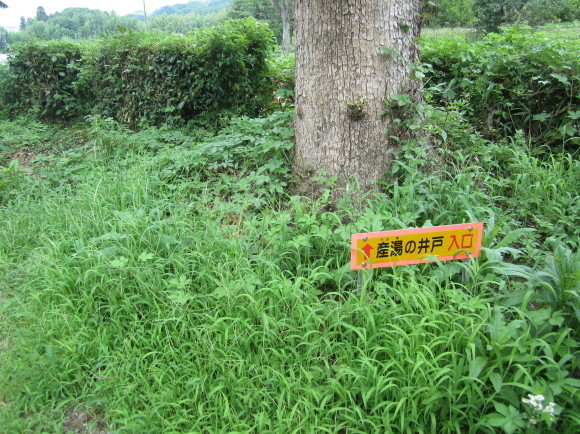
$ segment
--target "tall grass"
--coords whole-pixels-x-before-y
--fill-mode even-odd
[[[542,425],[543,432],[574,431],[578,426],[577,333],[572,322],[576,301],[557,307],[539,299],[534,277],[544,269],[529,259],[534,255],[549,256],[545,232],[565,222],[557,241],[570,247],[577,242],[577,215],[550,212],[546,200],[575,207],[578,160],[559,156],[539,162],[519,140],[501,145],[475,139],[474,152],[451,151],[443,170],[427,173],[419,171],[420,147],[412,144],[403,149],[396,172],[397,180],[356,206],[346,200],[330,208],[330,192],[316,201],[290,195],[286,187],[291,181],[288,168],[289,131],[277,114],[268,120],[240,120],[215,138],[197,139],[177,131],[155,130],[133,133],[93,120],[86,147],[40,158],[33,177],[20,175],[0,201],[0,346],[0,424],[7,432],[67,430],[74,414],[89,413],[92,427],[106,426],[109,431],[148,432],[494,432],[499,426],[509,433],[530,423],[522,398],[533,392],[556,402],[557,422]],[[364,288],[359,292],[358,276],[348,269],[350,233],[465,221],[485,220],[487,256],[467,263],[440,263],[364,272]],[[517,290],[533,304],[505,302],[506,296]],[[448,150],[462,132],[448,127]],[[527,225],[536,231],[515,231]]]

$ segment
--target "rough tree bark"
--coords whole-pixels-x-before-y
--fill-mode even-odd
[[[281,51],[283,54],[292,53],[292,31],[293,11],[292,0],[269,0],[281,18],[283,27]]]
[[[310,180],[312,176],[321,173],[338,178],[338,186],[348,189],[356,178],[363,191],[372,188],[390,166],[398,144],[384,132],[395,115],[391,113],[381,114],[385,109],[385,100],[391,94],[407,94],[417,100],[420,83],[412,78],[409,65],[419,60],[418,49],[414,41],[420,32],[420,11],[424,0],[295,0],[296,86],[296,113],[295,117],[296,147],[294,170],[301,180],[297,189],[300,194],[316,194],[316,188]]]

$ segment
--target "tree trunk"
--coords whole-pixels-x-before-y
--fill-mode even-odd
[[[271,3],[280,17],[282,22],[282,40],[281,51],[284,55],[292,52],[292,33],[293,11],[291,1],[293,0],[270,0]]]
[[[363,191],[371,188],[387,172],[399,144],[386,134],[385,130],[397,114],[385,111],[385,99],[394,94],[409,94],[413,100],[419,99],[418,90],[421,83],[412,79],[409,65],[419,60],[418,49],[414,41],[420,32],[420,11],[423,0],[295,0],[296,82],[296,113],[295,117],[296,147],[294,170],[301,181],[297,192],[304,194],[315,194],[316,186],[310,181],[313,175],[337,176],[337,185],[348,190],[356,182]]]
[[[292,9],[289,4],[289,0],[282,0],[281,16],[283,28],[282,40],[281,51],[283,54],[292,53],[292,21],[293,14]]]

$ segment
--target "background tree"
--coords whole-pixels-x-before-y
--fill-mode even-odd
[[[533,25],[543,24],[553,21],[572,21],[580,19],[580,0],[474,0],[474,9],[478,28],[488,32],[492,31],[497,32],[502,25],[518,22],[526,22]]]
[[[580,19],[580,0],[528,0],[521,11],[520,19],[525,21],[532,25],[542,25],[551,22],[556,22],[560,21],[565,22],[575,21]]]
[[[410,64],[418,61],[419,53],[415,41],[420,32],[420,11],[424,0],[295,0],[296,84],[296,114],[295,119],[296,141],[294,169],[301,182],[298,192],[311,193],[316,187],[310,180],[312,175],[319,173],[337,177],[338,187],[347,187],[356,177],[364,190],[371,188],[384,175],[392,160],[393,151],[398,149],[397,140],[384,133],[396,116],[393,111],[385,113],[385,100],[392,94],[404,95],[411,100],[417,99],[419,83],[412,79]]]
[[[465,26],[473,23],[474,17],[474,13],[473,6],[474,0],[438,0],[436,4],[437,8],[437,14],[430,20],[430,24],[442,26]]]
[[[37,9],[35,19],[41,21],[46,21],[48,18],[48,16],[45,11],[44,7],[40,6]]]
[[[7,8],[8,6],[7,4],[1,1],[0,2],[0,8],[3,9]]]
[[[231,1],[232,0],[211,0],[206,2],[196,1],[192,1],[185,3],[181,3],[172,5],[164,6],[156,10],[151,14],[152,16],[169,15],[173,14],[180,15],[188,15],[192,13],[201,14],[211,14],[226,10]]]
[[[281,49],[282,53],[290,53],[292,50],[292,34],[293,18],[293,14],[294,0],[270,0],[272,5],[281,19],[282,25],[282,36]]]
[[[224,9],[217,12],[204,14],[192,13],[186,15],[164,14],[151,16],[153,17],[149,19],[149,28],[152,30],[161,30],[170,32],[186,34],[198,28],[216,26],[225,20],[227,16],[227,11]]]
[[[7,31],[2,27],[0,27],[0,53],[4,53],[6,52],[8,47],[7,38]]]
[[[24,16],[23,15],[20,19],[20,23],[19,28],[21,31],[25,30],[27,26],[27,24],[26,20]]]
[[[497,32],[502,24],[503,25],[517,21],[524,5],[527,3],[527,0],[475,0],[474,5],[475,15],[477,19],[477,27],[487,32]]]
[[[49,15],[45,21],[35,19],[28,22],[21,20],[21,32],[17,32],[25,39],[27,35],[39,39],[61,39],[65,38],[78,39],[86,39],[98,37],[108,33],[115,33],[120,28],[135,30],[139,28],[139,22],[132,18],[119,16],[114,13],[110,13],[86,8],[67,8],[62,11]]]
[[[147,1],[143,0],[143,14],[145,26],[145,29],[148,30],[148,21],[146,9],[146,2]]]
[[[282,43],[282,23],[280,15],[276,11],[270,0],[232,0],[228,13],[228,17],[232,19],[238,19],[250,17],[253,17],[258,20],[267,22],[277,38],[278,42]]]

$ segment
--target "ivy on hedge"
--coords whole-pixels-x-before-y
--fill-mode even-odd
[[[38,110],[42,117],[52,119],[68,119],[96,112],[134,127],[142,124],[159,125],[165,123],[179,123],[198,118],[209,119],[228,113],[255,115],[271,96],[271,84],[267,76],[268,68],[267,59],[274,36],[267,25],[252,19],[227,21],[218,27],[200,29],[189,35],[137,32],[126,32],[91,43],[59,42],[28,42],[17,47],[10,62],[10,79],[8,85],[7,96],[14,108]]]

